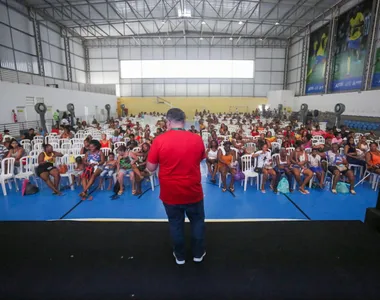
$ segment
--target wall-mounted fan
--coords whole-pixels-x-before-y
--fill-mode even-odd
[[[110,119],[110,109],[111,107],[108,103],[107,105],[106,103],[105,108],[107,112],[107,123]]]
[[[45,115],[47,111],[47,108],[45,104],[43,103],[36,103],[34,109],[35,107],[35,111],[39,114],[40,118],[41,126],[45,133],[47,133],[47,129],[46,124]]]
[[[125,104],[121,104],[120,108],[121,106],[121,116],[124,117],[125,117]]]
[[[345,105],[341,103],[339,103],[335,105],[334,111],[336,119],[335,120],[335,126],[339,127],[340,126],[341,116],[345,110]]]
[[[301,104],[300,113],[300,122],[301,122],[305,125],[307,122],[308,106],[308,105],[304,103],[305,104]]]
[[[71,126],[74,126],[75,122],[74,119],[75,121],[75,108],[73,104],[72,103],[68,103],[70,104],[67,104],[67,110],[70,114],[70,122]]]

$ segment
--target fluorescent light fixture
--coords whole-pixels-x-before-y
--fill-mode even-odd
[[[171,41],[171,38],[169,37],[166,39],[169,41]]]
[[[141,78],[145,79],[154,78],[237,78],[254,78],[254,60],[122,60],[120,63],[120,72],[121,78]]]
[[[164,24],[165,24],[165,20],[162,20],[161,23]]]
[[[228,39],[231,41],[234,39],[231,37]]]
[[[261,39],[260,37],[259,41],[263,41],[262,37]]]
[[[178,9],[178,16],[181,17],[191,17],[191,10],[187,9],[184,9],[182,13],[181,9]]]
[[[204,21],[202,21],[201,24],[204,25],[207,23]]]
[[[200,37],[200,40],[203,40],[203,37]]]
[[[239,21],[239,25],[242,25],[244,23],[241,21]]]
[[[276,26],[280,24],[281,23],[277,22],[275,24]]]

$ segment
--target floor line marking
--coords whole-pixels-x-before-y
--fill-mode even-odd
[[[83,202],[85,201],[81,200],[76,204],[68,211],[58,220],[61,220],[69,214],[78,206]]]
[[[138,197],[139,200],[144,194],[150,190],[152,190],[152,189],[150,186],[148,189],[141,193]]]
[[[296,203],[286,194],[282,194],[299,210],[308,220],[312,220],[311,219]]]

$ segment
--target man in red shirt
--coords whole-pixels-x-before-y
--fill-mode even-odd
[[[201,262],[206,253],[204,243],[204,238],[205,226],[204,222],[205,216],[201,180],[200,163],[206,157],[204,145],[200,136],[184,130],[185,118],[185,113],[181,110],[177,108],[173,108],[168,111],[166,124],[168,131],[160,135],[155,138],[149,153],[147,163],[147,169],[153,173],[159,165],[160,198],[163,202],[168,218],[171,236],[173,244],[173,254],[177,264],[185,264],[185,246],[184,227],[185,213],[190,221],[192,228],[192,238],[193,262]]]

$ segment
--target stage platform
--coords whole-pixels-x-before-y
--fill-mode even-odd
[[[74,221],[52,221],[48,222],[0,222],[0,275],[0,299],[101,299],[105,300],[118,299],[319,299],[380,299],[380,235],[359,221],[293,221],[261,222],[207,222],[207,255],[203,263],[197,265],[191,261],[190,246],[185,266],[177,266],[171,254],[167,222],[96,222]]]

